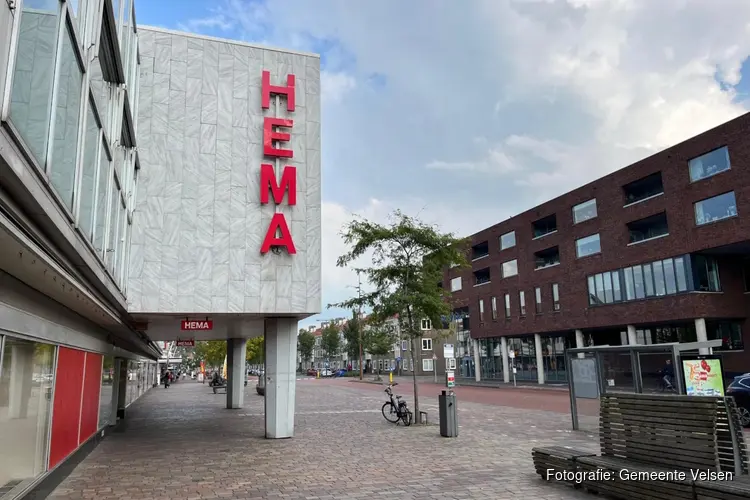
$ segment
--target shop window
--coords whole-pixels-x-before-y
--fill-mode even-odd
[[[492,298],[491,296],[491,311],[492,319],[495,320],[497,319],[497,298],[493,296]]]
[[[690,178],[692,182],[707,178],[730,169],[730,160],[728,152],[728,148],[724,146],[690,160],[688,163]]]
[[[57,45],[60,10],[58,2],[27,0],[22,5],[15,64],[13,75],[9,113],[11,121],[41,168],[46,166],[50,125],[56,50]]]
[[[422,370],[425,372],[432,372],[433,370],[433,361],[432,359],[424,358],[426,359],[422,359]]]
[[[694,203],[696,225],[703,225],[719,221],[727,218],[737,216],[736,200],[734,192],[728,192],[723,194]]]
[[[500,249],[503,250],[516,246],[516,236],[515,231],[511,231],[500,236]]]
[[[519,292],[519,297],[520,315],[522,316],[526,316],[525,292],[523,290]]]
[[[4,492],[3,485],[17,483],[16,487],[23,487],[45,472],[48,459],[49,434],[52,405],[52,393],[55,381],[53,368],[55,355],[55,347],[49,344],[37,343],[5,336],[0,367],[0,444],[12,444],[0,457],[0,492]]]
[[[707,336],[708,340],[722,340],[721,350],[743,350],[744,346],[741,327],[740,323],[735,321],[706,321]]]
[[[574,224],[575,224],[589,220],[597,217],[597,206],[596,199],[592,199],[577,205],[572,208]]]
[[[601,252],[600,239],[599,234],[595,234],[576,240],[576,254],[578,258],[580,258],[596,254]]]
[[[539,315],[542,311],[542,305],[541,288],[539,287],[535,287],[535,312]]]
[[[506,278],[518,275],[518,269],[517,260],[513,260],[509,261],[502,264],[502,278]]]
[[[55,90],[56,94],[54,116],[52,154],[48,167],[51,183],[68,209],[72,211],[75,180],[76,176],[77,145],[81,102],[81,91],[83,80],[83,73],[77,59],[75,46],[70,32],[70,28],[66,25],[62,40],[59,65],[59,82]]]
[[[422,338],[422,350],[425,351],[430,351],[433,349],[432,338]]]
[[[112,394],[115,381],[114,367],[115,365],[113,356],[104,356],[103,361],[101,386],[100,397],[99,420],[98,423],[99,429],[109,424],[111,414],[112,398]]]
[[[508,319],[511,317],[511,313],[510,294],[505,293],[504,298],[505,318]]]

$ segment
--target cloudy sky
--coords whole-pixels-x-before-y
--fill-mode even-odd
[[[459,235],[468,235],[564,192],[744,113],[750,105],[750,0],[371,0],[141,0],[136,7],[139,23],[320,53],[322,57],[323,119],[323,249],[324,303],[339,301],[353,294],[357,276],[335,267],[335,258],[345,250],[337,233],[353,213],[381,221],[396,207]],[[331,309],[303,323],[347,314],[343,311]]]

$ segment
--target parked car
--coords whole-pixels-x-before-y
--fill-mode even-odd
[[[335,371],[333,375],[335,377],[342,377],[346,376],[347,370],[345,369],[340,369],[336,371]]]
[[[309,369],[306,372],[308,376],[317,376],[317,370],[311,368]]]
[[[727,389],[726,394],[728,396],[733,396],[737,405],[739,412],[741,424],[745,427],[750,427],[750,373],[746,373],[740,376],[736,376]]]
[[[320,376],[323,377],[329,377],[333,376],[333,372],[332,370],[328,368],[325,368],[320,370]]]

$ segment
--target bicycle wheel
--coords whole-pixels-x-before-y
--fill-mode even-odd
[[[397,410],[391,402],[385,402],[382,407],[382,414],[386,420],[392,423],[397,423],[399,419]]]
[[[404,425],[405,426],[409,426],[412,424],[413,420],[413,415],[411,411],[407,409],[404,409],[401,416],[401,419]]]

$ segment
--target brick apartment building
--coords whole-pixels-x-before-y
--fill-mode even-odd
[[[553,382],[566,380],[564,348],[588,345],[621,345],[721,339],[725,372],[750,372],[750,357],[744,353],[744,337],[749,330],[748,313],[750,294],[750,113],[727,123],[488,228],[471,236],[471,268],[447,270],[442,286],[451,291],[456,316],[470,318],[470,337],[478,340],[476,356],[465,352],[459,363],[460,376],[474,377],[477,362],[483,379],[507,379],[509,368],[503,368],[503,353],[513,348],[518,379]]]

